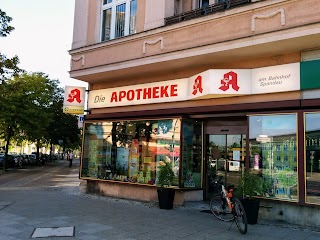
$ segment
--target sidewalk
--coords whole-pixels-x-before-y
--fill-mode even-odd
[[[40,239],[63,240],[73,239],[96,240],[108,239],[117,240],[160,240],[165,239],[175,240],[179,239],[190,240],[201,240],[214,239],[225,240],[229,239],[264,240],[280,239],[285,240],[320,240],[320,232],[312,231],[291,226],[284,226],[262,223],[248,226],[248,233],[244,235],[240,234],[235,224],[230,228],[231,224],[217,220],[213,215],[200,211],[209,209],[205,203],[189,203],[183,206],[168,210],[159,209],[157,204],[132,201],[85,194],[83,190],[85,185],[83,181],[77,179],[77,169],[73,168],[68,176],[64,176],[60,173],[53,177],[52,181],[62,181],[62,187],[55,187],[44,189],[27,185],[23,187],[15,187],[11,184],[4,187],[0,184],[0,240],[12,240],[39,239],[30,237],[40,236],[47,233],[46,237]],[[64,235],[73,234],[68,237],[49,237],[51,230]],[[70,179],[64,182],[66,178]]]

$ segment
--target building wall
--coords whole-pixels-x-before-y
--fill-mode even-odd
[[[167,26],[164,26],[164,18],[172,14],[174,1],[167,1],[139,0],[138,7],[137,34],[101,43],[99,42],[100,16],[100,2],[80,0],[76,8],[75,18],[79,19],[79,25],[75,25],[74,44],[70,54],[75,59],[83,58],[83,61],[72,61],[71,68],[71,77],[89,82],[91,90],[105,89],[147,83],[186,78],[209,69],[248,69],[292,63],[297,63],[306,58],[306,54],[300,54],[310,49],[309,59],[318,59],[318,53],[320,37],[320,1],[316,0],[274,0],[258,1],[254,3]],[[92,109],[89,118],[97,116],[101,119],[105,116],[124,116],[132,118],[147,116],[152,111],[155,116],[159,110],[163,110],[160,114],[188,114],[187,109],[212,108],[210,114],[214,115],[218,109],[227,113],[238,112],[247,113],[246,104],[252,106],[257,105],[262,107],[251,108],[253,112],[259,111],[264,112],[264,104],[275,102],[284,104],[274,105],[265,111],[299,111],[301,116],[302,105],[303,97],[303,91],[288,92],[195,100],[190,101]],[[310,206],[305,206],[302,192],[297,203],[290,203],[278,201],[262,201],[261,218],[286,221],[299,224],[313,225],[319,222],[319,214]],[[137,186],[130,184],[123,184],[88,180],[88,191],[114,196],[146,201],[157,201],[155,188]],[[304,149],[302,118],[299,122],[299,170],[299,188],[303,190],[304,172],[303,162],[304,155],[300,149]],[[181,204],[186,200],[201,200],[202,190],[188,193],[179,192],[175,204]],[[194,0],[184,0],[182,6],[183,11],[190,11],[194,6]],[[308,96],[314,98],[319,98],[319,90],[314,90]],[[88,11],[88,21],[86,22],[80,13]],[[292,107],[284,103],[288,101],[293,101],[298,104]],[[81,25],[86,28],[87,33],[85,37]],[[311,108],[318,109],[320,106],[310,104]],[[236,107],[229,111],[224,109],[231,109],[232,105]]]
[[[242,62],[251,59],[272,57],[273,58],[293,52],[298,52],[307,45],[311,48],[318,44],[310,37],[305,36],[309,34],[314,34],[320,32],[318,24],[320,17],[316,9],[320,6],[320,2],[312,0],[298,1],[270,1],[259,2],[241,7],[168,26],[154,29],[118,39],[101,43],[92,41],[94,33],[90,33],[87,45],[96,44],[77,50],[71,50],[71,55],[75,58],[83,57],[84,61],[72,61],[71,70],[72,77],[92,82],[115,81],[137,76],[139,71],[145,75],[154,75],[160,73],[159,69],[170,69],[172,73],[183,71],[184,67],[193,68],[208,68],[214,64],[218,66],[228,64],[235,61]],[[92,32],[96,27],[93,23],[98,14],[91,10],[88,27]],[[95,8],[90,5],[90,9]],[[123,52],[127,54],[118,54]]]
[[[74,25],[72,48],[73,49],[79,48],[84,46],[87,45],[87,30],[88,10],[88,1],[86,0],[80,0],[75,2]]]
[[[136,200],[154,203],[158,201],[157,188],[150,186],[141,186],[134,184],[123,183],[115,182],[107,182],[87,180],[87,187],[86,191],[89,193],[93,193],[103,195],[114,197],[120,197],[127,199]],[[203,190],[193,191],[189,191],[177,190],[175,192],[174,205],[183,205],[187,201],[199,201],[203,200]]]

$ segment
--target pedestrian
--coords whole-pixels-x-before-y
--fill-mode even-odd
[[[73,166],[72,165],[73,158],[73,154],[71,151],[69,154],[69,167]]]

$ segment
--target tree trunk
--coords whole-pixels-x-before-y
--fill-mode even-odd
[[[40,145],[40,139],[35,140],[37,141],[36,145],[37,151],[36,149],[37,154],[36,155],[38,163],[40,159],[39,153]]]
[[[10,144],[10,140],[12,135],[12,129],[10,125],[7,129],[7,134],[6,145],[4,158],[3,165],[3,170],[6,171],[7,163],[8,156],[8,152]]]
[[[53,149],[53,145],[51,141],[50,144],[50,162],[52,161],[52,157],[53,153],[52,155]]]

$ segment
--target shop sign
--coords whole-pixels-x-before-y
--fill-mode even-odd
[[[280,92],[293,91],[300,90],[300,63],[295,63],[262,68],[254,69],[228,69],[208,70],[185,79],[180,79],[167,81],[115,88],[90,91],[88,101],[88,108],[98,108],[122,106],[159,103],[184,101],[196,99],[231,97],[231,96],[257,94]]]
[[[211,98],[229,97],[231,96],[238,95],[251,94],[251,85],[250,87],[251,79],[251,69],[224,69],[222,70],[208,70],[199,74],[193,76],[189,78],[188,99]]]
[[[65,91],[63,107],[63,112],[69,114],[84,114],[85,94],[85,87],[67,86],[65,86]]]
[[[188,79],[178,79],[178,80],[174,80],[152,83],[116,88],[107,89],[91,91],[89,94],[88,107],[91,108],[114,107],[121,106],[147,104],[167,102],[171,102],[182,101],[187,100]]]
[[[290,64],[280,65],[262,68],[252,69],[252,94],[258,94],[280,92],[295,91],[300,90],[300,63],[292,63]]]

